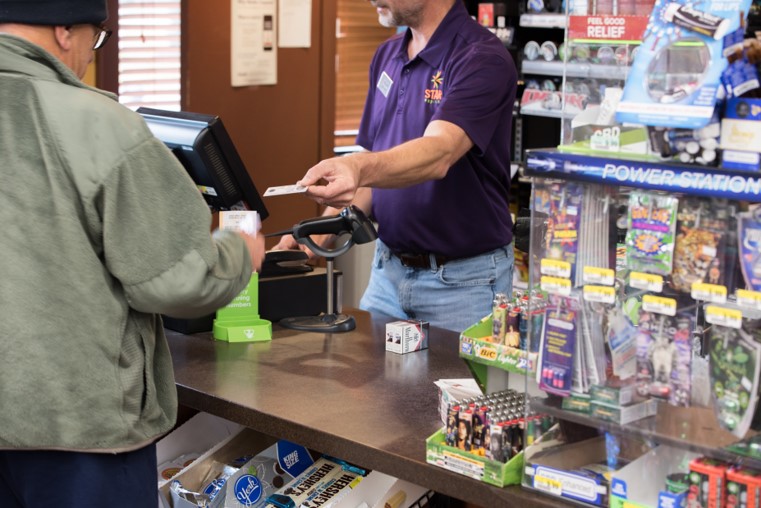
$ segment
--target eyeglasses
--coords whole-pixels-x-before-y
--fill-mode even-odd
[[[112,30],[103,25],[92,25],[96,28],[96,32],[93,38],[93,50],[97,50],[101,48],[108,41],[112,34]]]

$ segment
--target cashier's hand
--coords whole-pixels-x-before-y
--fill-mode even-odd
[[[255,271],[259,271],[265,256],[265,237],[261,233],[256,236],[241,232],[238,232],[246,243],[251,257],[252,269]]]
[[[305,245],[298,243],[291,234],[282,236],[280,242],[271,250],[301,250],[307,254],[310,260],[319,257],[310,249]],[[311,235],[312,240],[320,246],[326,246],[331,240],[332,235]]]
[[[360,173],[359,158],[350,156],[343,156],[323,160],[308,170],[306,174],[298,183],[308,187],[306,194],[319,203],[339,209],[350,205],[353,201],[359,185]],[[328,182],[324,185],[317,185],[321,182]]]

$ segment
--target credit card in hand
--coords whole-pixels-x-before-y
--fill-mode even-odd
[[[307,187],[296,184],[288,185],[280,186],[270,187],[264,192],[263,196],[265,197],[298,193],[303,193],[307,191]]]

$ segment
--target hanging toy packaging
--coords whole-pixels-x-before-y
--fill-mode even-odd
[[[671,273],[674,248],[678,199],[673,197],[644,192],[632,192],[630,196],[628,228],[626,239],[626,257],[628,269],[663,275]]]
[[[738,214],[738,246],[742,273],[746,283],[749,288],[755,291],[761,291],[761,222],[760,209],[756,207],[750,211]]]
[[[570,395],[573,376],[574,364],[574,354],[577,337],[577,322],[579,302],[574,298],[552,295],[546,309],[540,351],[539,365],[537,369],[539,388],[549,393],[564,396]]]
[[[745,330],[724,326],[713,325],[711,329],[710,342],[710,383],[714,401],[713,407],[719,424],[739,437],[744,436],[750,427],[754,415],[758,397],[759,367],[761,360],[761,345],[752,338]]]
[[[639,395],[665,399],[673,406],[689,406],[691,389],[691,362],[692,352],[690,333],[693,328],[693,322],[690,316],[683,314],[672,316],[650,312],[642,311],[639,318],[639,331],[637,341],[637,364],[638,368],[637,381]]]
[[[711,1],[696,3],[689,0],[656,0],[640,49],[636,55],[624,89],[623,97],[617,108],[616,118],[618,122],[691,129],[699,129],[711,122],[722,85],[722,74],[728,64],[723,54],[724,36],[738,29],[741,17],[737,13],[747,13],[752,0]]]

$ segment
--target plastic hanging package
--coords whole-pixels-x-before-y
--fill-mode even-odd
[[[678,202],[675,197],[637,191],[630,194],[629,213],[627,224],[628,230],[626,237],[626,256],[628,268],[632,270],[664,275],[670,274],[672,270]]]
[[[714,401],[713,405],[719,425],[739,437],[745,436],[753,419],[758,398],[759,371],[761,364],[761,344],[755,341],[745,330],[712,325],[709,344],[710,358],[710,383]]]

